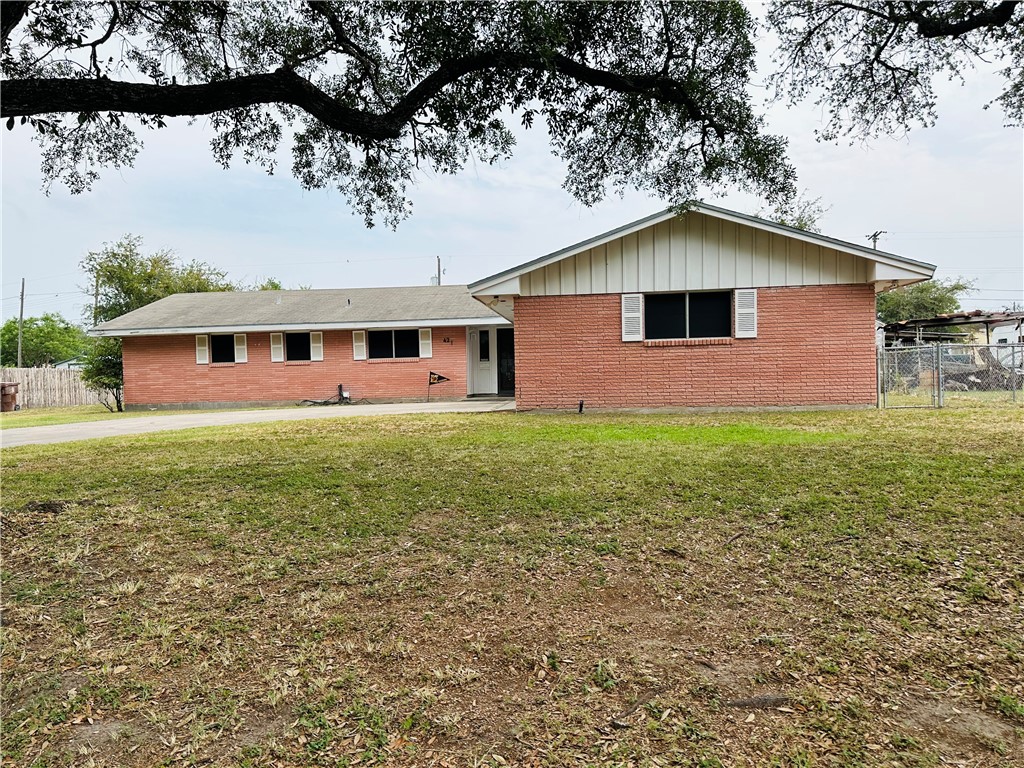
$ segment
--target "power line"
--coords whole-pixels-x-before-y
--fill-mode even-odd
[[[1010,233],[1021,234],[1021,230],[944,230],[912,231],[908,230],[892,232],[889,235],[912,234],[995,234]]]

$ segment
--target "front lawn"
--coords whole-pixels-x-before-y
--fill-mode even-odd
[[[175,414],[213,412],[217,410],[238,410],[236,409],[166,409],[138,410],[122,412],[112,412],[100,404],[84,406],[53,407],[24,409],[0,414],[0,430],[27,427],[45,426],[148,416],[175,415]],[[252,407],[245,410],[254,410],[260,407]]]
[[[100,404],[93,405],[37,408],[25,408],[15,411],[0,413],[0,429],[41,426],[90,421],[104,420],[123,417],[129,414],[112,412]]]
[[[434,415],[261,424],[3,451],[3,751],[8,765],[462,765],[925,766],[954,761],[974,766],[1024,764],[1024,420],[1019,409],[977,407],[966,410],[678,415]]]

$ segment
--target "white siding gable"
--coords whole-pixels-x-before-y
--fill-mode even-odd
[[[677,291],[722,290],[742,288],[864,283],[873,279],[867,259],[827,247],[691,211],[684,216],[660,222],[568,257],[559,262],[522,274],[520,281],[521,295],[531,296]]]

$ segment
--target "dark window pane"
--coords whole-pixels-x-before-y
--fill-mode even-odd
[[[234,354],[234,340],[233,335],[210,335],[210,359],[212,363],[232,363],[235,361]]]
[[[393,349],[393,340],[391,331],[376,331],[372,330],[368,332],[368,351],[370,359],[391,358],[394,356]]]
[[[645,339],[670,339],[686,337],[685,303],[685,294],[651,294],[645,296],[644,314],[645,328]]]
[[[419,332],[415,329],[410,330],[398,330],[394,331],[395,358],[419,358]]]
[[[286,353],[286,360],[291,361],[308,361],[311,359],[310,338],[310,334],[307,332],[303,333],[289,333],[285,334]]]
[[[689,294],[689,338],[727,337],[731,336],[731,291],[722,292],[702,292]]]
[[[481,362],[486,362],[490,360],[489,349],[489,341],[490,339],[488,330],[481,330],[479,333],[479,358]]]

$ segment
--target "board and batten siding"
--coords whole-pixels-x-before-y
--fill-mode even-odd
[[[520,277],[520,295],[527,296],[582,295],[591,294],[729,289],[752,287],[776,287],[856,284],[868,281],[868,261],[854,255],[694,212],[664,221],[524,274]]]

